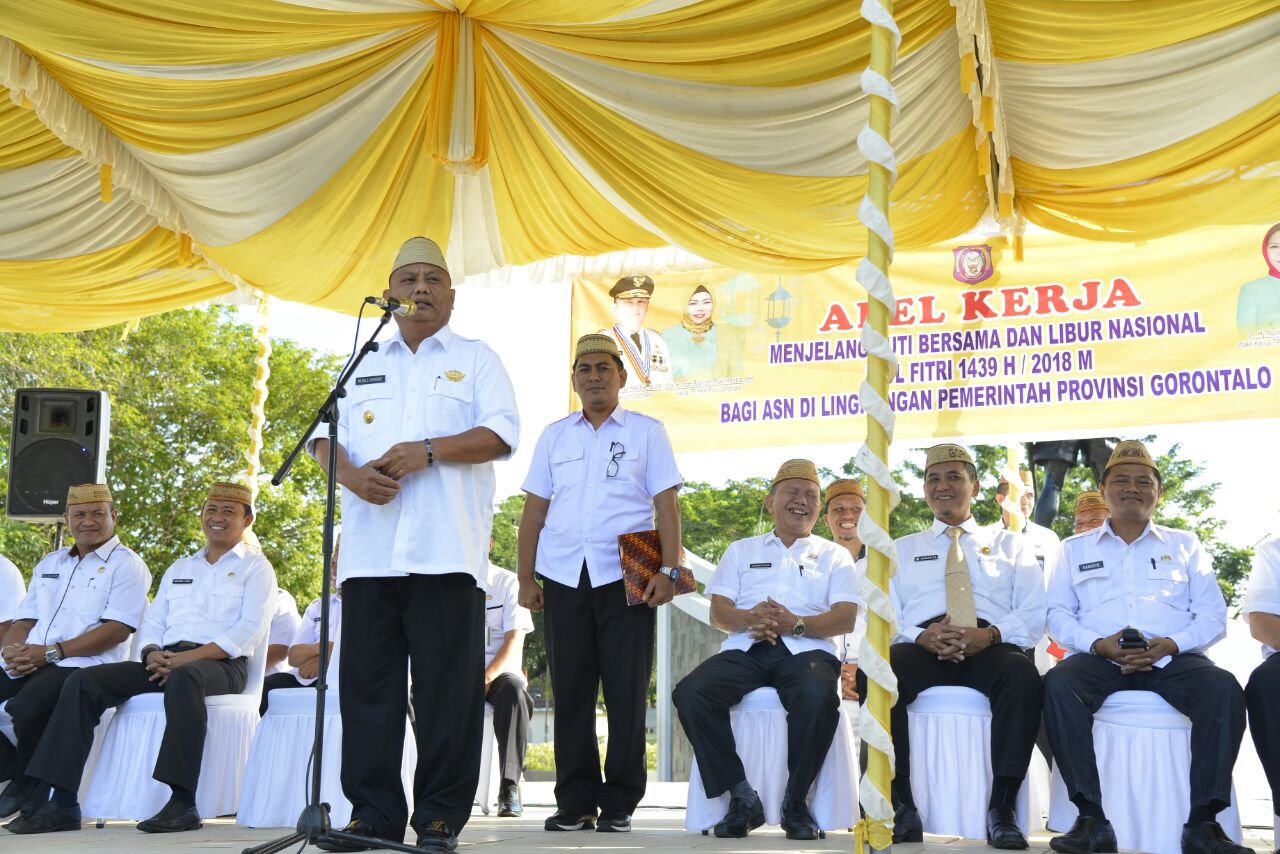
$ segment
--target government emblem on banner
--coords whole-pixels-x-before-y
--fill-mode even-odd
[[[976,285],[990,278],[994,272],[994,266],[991,252],[992,248],[989,244],[960,246],[953,248],[953,278],[963,284]]]

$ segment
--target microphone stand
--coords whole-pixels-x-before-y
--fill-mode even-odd
[[[380,349],[376,338],[392,317],[392,310],[385,310],[377,327],[339,378],[310,425],[272,478],[272,484],[278,486],[282,483],[316,427],[322,422],[328,425],[328,447],[326,501],[323,530],[323,559],[318,673],[314,686],[316,691],[315,731],[312,755],[309,799],[298,820],[295,832],[254,847],[244,849],[242,854],[273,854],[304,840],[306,844],[345,842],[375,848],[420,854],[420,849],[402,843],[331,829],[328,804],[320,801],[329,643],[330,568],[333,552],[333,538],[336,492],[338,401],[346,395],[345,387],[365,356]]]

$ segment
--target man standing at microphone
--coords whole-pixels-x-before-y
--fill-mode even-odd
[[[340,655],[343,789],[353,808],[346,832],[402,841],[407,819],[417,833],[417,846],[438,854],[455,850],[477,788],[484,719],[484,596],[476,582],[486,571],[495,484],[493,461],[507,458],[517,449],[519,426],[513,387],[499,357],[483,342],[458,336],[448,326],[456,296],[442,251],[433,241],[415,236],[400,247],[383,297],[415,306],[411,313],[395,316],[398,331],[363,361],[345,398],[339,401],[337,481],[342,485],[344,540],[338,567],[344,609]],[[412,817],[405,802],[400,773],[406,701],[406,662],[412,677],[418,754]],[[313,437],[312,453],[322,465],[327,461],[328,439]],[[336,851],[363,850],[367,847],[333,841],[321,847]]]

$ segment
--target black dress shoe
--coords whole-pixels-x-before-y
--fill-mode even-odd
[[[518,784],[513,782],[503,782],[499,788],[497,816],[502,817],[520,817],[523,811],[519,791]]]
[[[805,801],[788,801],[783,805],[781,820],[781,826],[789,840],[816,840],[822,834]]]
[[[0,795],[0,821],[7,819],[22,810],[32,795],[33,786],[12,779]]]
[[[596,832],[617,833],[631,832],[632,820],[631,815],[619,813],[615,814],[601,812],[596,824]]]
[[[437,854],[450,854],[456,850],[458,845],[457,837],[444,821],[436,820],[431,822],[429,826],[420,831],[416,844],[419,849]]]
[[[323,838],[316,842],[316,847],[324,851],[337,852],[359,852],[373,849],[376,845],[328,838]],[[369,823],[361,819],[353,819],[340,831],[350,834],[367,837],[375,837],[379,835]]]
[[[721,838],[745,838],[753,830],[763,825],[765,821],[763,806],[758,794],[752,789],[750,798],[735,796],[731,797],[728,810],[723,820],[715,825],[713,829],[714,836]]]
[[[175,798],[171,798],[154,816],[137,824],[137,829],[142,832],[153,833],[159,833],[180,832],[200,829],[202,825],[202,820],[195,806],[186,807]]]
[[[900,805],[896,806],[892,842],[896,844],[909,843],[923,843],[923,828],[917,807]]]
[[[1079,816],[1067,833],[1050,839],[1050,846],[1052,850],[1066,854],[1095,854],[1095,852],[1106,852],[1112,854],[1117,851],[1117,843],[1113,828],[1109,821],[1083,816]]]
[[[1006,850],[1023,850],[1029,847],[1028,841],[1019,827],[1013,810],[1007,807],[995,807],[988,811],[986,820],[987,838],[987,843],[990,847]]]
[[[1184,825],[1181,838],[1181,847],[1183,854],[1257,854],[1253,850],[1237,844],[1227,836],[1218,822],[1210,821],[1196,826]]]
[[[545,831],[560,831],[595,830],[596,815],[592,813],[585,813],[562,809],[558,809],[555,813],[547,818],[544,824]]]
[[[60,807],[53,801],[47,801],[29,815],[22,815],[5,825],[6,829],[15,834],[28,834],[80,830],[82,825],[81,811],[78,804],[68,807]]]

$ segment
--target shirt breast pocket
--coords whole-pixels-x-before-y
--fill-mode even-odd
[[[643,462],[638,451],[626,451],[616,458],[616,465],[614,465],[615,459],[611,454],[605,473],[605,483],[610,492],[621,497],[644,497],[645,475]]]
[[[208,596],[209,618],[215,621],[227,624],[237,621],[240,615],[244,593],[243,585],[232,583],[217,583],[210,588]]]
[[[95,576],[88,579],[85,586],[76,593],[77,604],[76,611],[88,621],[100,621],[107,605],[109,590],[104,576]]]
[[[437,381],[435,389],[427,398],[427,428],[433,436],[451,436],[464,432],[472,427],[472,413],[473,391],[470,383],[455,382],[446,378]]]
[[[194,608],[193,584],[170,584],[164,596],[167,608],[167,621],[170,623],[187,618],[192,612]]]
[[[1175,562],[1156,562],[1147,570],[1148,584],[1151,593],[1158,601],[1184,611],[1189,604],[1189,574],[1185,566]]]
[[[1073,570],[1072,582],[1082,610],[1092,609],[1100,606],[1107,601],[1120,595],[1120,591],[1114,589],[1112,582],[1110,570],[1104,567],[1087,571]]]
[[[806,606],[814,613],[822,613],[830,609],[828,598],[829,586],[831,581],[829,568],[811,561],[802,561],[800,570],[798,574],[797,583],[801,597]]]
[[[389,432],[392,426],[391,407],[393,396],[391,390],[383,385],[376,385],[373,391],[364,391],[351,399],[348,408],[348,423],[346,427],[348,439],[348,453],[354,465],[361,465],[382,455],[391,444]]]
[[[558,492],[571,487],[582,485],[584,476],[584,452],[581,446],[568,445],[554,448],[550,455],[552,483],[553,491]]]

